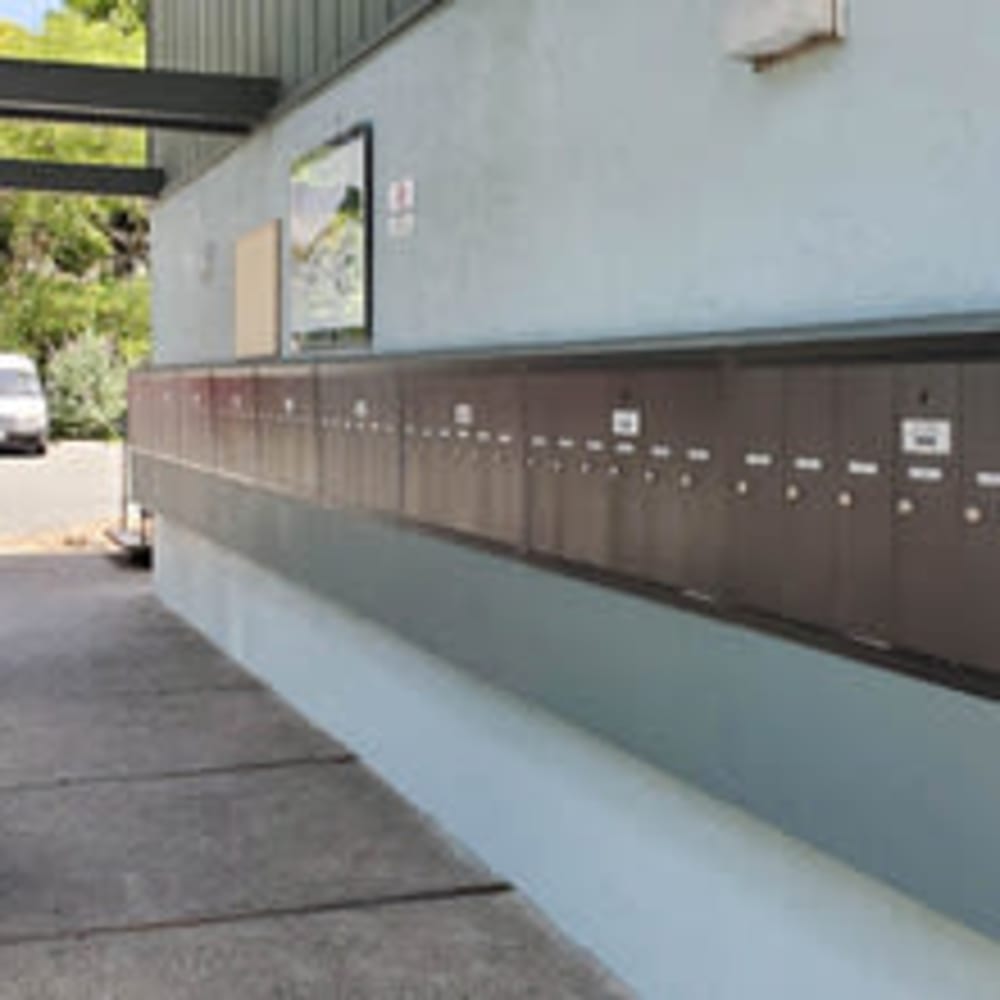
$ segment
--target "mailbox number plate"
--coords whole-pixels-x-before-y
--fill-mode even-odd
[[[947,420],[907,419],[902,421],[902,438],[903,452],[909,455],[932,456],[949,456],[952,451],[952,422]]]

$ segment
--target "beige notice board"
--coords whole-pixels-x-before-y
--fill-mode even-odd
[[[237,358],[246,358],[272,356],[278,353],[280,336],[281,242],[280,220],[274,220],[248,233],[239,239],[236,246],[235,278],[235,354]]]

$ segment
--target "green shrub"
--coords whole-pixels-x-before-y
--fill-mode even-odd
[[[54,352],[47,367],[47,388],[52,436],[64,438],[105,439],[119,436],[123,428],[127,404],[127,365],[117,352],[110,340],[92,331],[81,335]]]

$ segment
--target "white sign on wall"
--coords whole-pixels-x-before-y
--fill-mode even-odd
[[[391,181],[387,193],[387,234],[393,239],[406,239],[412,236],[416,228],[416,181],[412,176]]]
[[[799,49],[813,42],[842,38],[844,32],[845,0],[729,0],[729,10],[724,31],[726,52],[733,57],[755,62],[771,60]]]

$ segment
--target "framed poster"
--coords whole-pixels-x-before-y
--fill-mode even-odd
[[[291,349],[297,353],[331,349],[367,347],[371,339],[372,299],[372,142],[370,126],[361,126],[341,135],[297,160],[292,168],[289,254]]]

